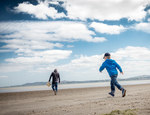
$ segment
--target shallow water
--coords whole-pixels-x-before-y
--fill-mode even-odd
[[[14,87],[4,88],[0,88],[0,93],[13,92],[17,92],[32,91],[47,90],[51,90],[51,87],[47,87],[46,85],[43,85],[39,86],[30,86]],[[68,84],[61,84],[59,85],[59,89],[64,89],[77,88],[81,88],[96,87],[102,87],[109,86],[110,84],[110,82],[98,82],[94,83],[84,83]],[[120,81],[118,82],[122,85],[129,85],[144,84],[150,84],[150,80],[137,80],[133,81]]]

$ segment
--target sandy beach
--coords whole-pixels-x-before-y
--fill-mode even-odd
[[[115,97],[112,97],[108,95],[110,88],[108,87],[85,88],[71,89],[65,89],[59,90],[58,95],[55,96],[52,91],[53,90],[47,91],[32,91],[28,92],[6,93],[0,93],[0,114],[3,115],[56,115],[99,115],[107,113],[109,113],[113,110],[121,110],[132,109],[136,109],[136,111],[137,115],[150,115],[150,84],[146,84],[142,85],[139,85],[123,86],[127,89],[127,93],[126,97],[122,98],[121,93],[118,89],[116,92]]]

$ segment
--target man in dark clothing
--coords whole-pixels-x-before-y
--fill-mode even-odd
[[[60,76],[58,72],[57,73],[57,69],[55,69],[54,72],[51,73],[49,80],[50,83],[52,77],[52,88],[54,92],[55,96],[57,93],[58,87],[58,83],[60,83]]]

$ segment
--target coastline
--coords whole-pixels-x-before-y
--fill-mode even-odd
[[[50,90],[51,90],[51,87],[47,87],[46,84],[44,85],[30,86],[26,86],[12,87],[0,88],[0,93],[15,92],[20,92],[35,91]],[[83,88],[98,87],[106,87],[110,85],[110,82],[93,82],[91,83],[81,83],[65,84],[59,84],[59,89],[70,89]],[[120,84],[125,85],[131,85],[146,84],[150,84],[150,80],[136,80],[132,81],[119,81]]]

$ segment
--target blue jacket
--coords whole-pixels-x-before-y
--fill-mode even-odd
[[[117,69],[116,69],[117,67],[119,71],[122,72],[122,70],[119,64],[114,60],[110,59],[106,59],[103,63],[101,67],[100,66],[99,71],[102,72],[106,67],[107,72],[108,72],[110,77],[114,75],[117,75],[118,73]]]

